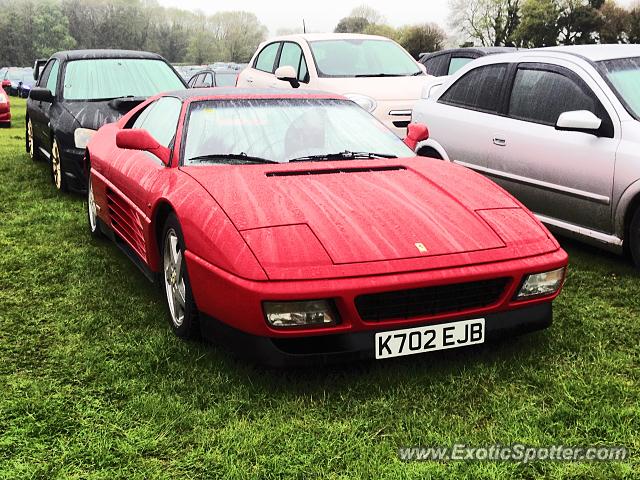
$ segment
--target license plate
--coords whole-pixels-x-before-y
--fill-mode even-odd
[[[485,319],[481,318],[436,325],[375,333],[375,359],[382,359],[461,347],[483,343],[485,330]]]

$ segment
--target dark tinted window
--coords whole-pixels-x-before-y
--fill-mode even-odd
[[[542,70],[526,69],[519,69],[516,75],[509,104],[509,115],[518,119],[549,125],[555,125],[560,114],[568,111],[587,110],[597,115],[599,114],[599,102],[582,87],[570,78],[560,73]]]
[[[442,76],[446,70],[445,66],[449,57],[448,55],[442,54],[444,55],[439,55],[428,58],[424,63],[426,69],[426,73],[430,75],[438,76]]]
[[[498,112],[502,84],[507,68],[507,64],[495,64],[481,67],[471,70],[455,82],[440,99],[440,102],[480,111],[493,112]]]
[[[264,71],[269,73],[273,73],[276,58],[280,43],[276,42],[269,45],[264,48],[260,53],[255,63],[255,68],[258,70]]]

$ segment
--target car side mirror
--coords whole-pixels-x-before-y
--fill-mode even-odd
[[[295,69],[292,66],[286,65],[280,67],[275,71],[275,75],[278,80],[287,81],[290,83],[293,88],[297,88],[300,86]]]
[[[29,98],[36,101],[40,101],[50,103],[54,102],[54,97],[52,93],[49,89],[41,87],[34,87],[29,94]]]
[[[555,129],[562,131],[572,131],[586,133],[596,135],[602,124],[602,120],[590,111],[584,110],[577,111],[570,111],[561,113],[556,123]]]
[[[169,166],[171,153],[170,149],[160,144],[146,129],[121,129],[116,132],[116,144],[118,148],[132,150],[143,151],[148,152],[159,158],[165,166]]]
[[[404,142],[411,150],[415,151],[417,144],[428,139],[429,137],[429,131],[427,126],[423,124],[419,123],[410,123],[407,128],[407,136],[405,137]]]

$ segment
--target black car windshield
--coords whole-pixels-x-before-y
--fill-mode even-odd
[[[335,40],[321,40],[309,42],[315,60],[319,77],[365,77],[388,76],[402,76],[421,75],[422,71],[410,55],[398,45],[390,40],[366,39],[339,39]]]
[[[614,91],[618,97],[631,111],[630,113],[635,116],[636,119],[640,119],[640,57],[607,60],[598,62],[606,77],[614,87]]]
[[[63,96],[66,100],[89,100],[110,99],[130,96],[137,97],[148,97],[165,91],[180,90],[185,88],[177,74],[164,61],[152,59],[87,59],[70,61],[66,66]]]
[[[340,158],[335,154],[347,152],[344,158],[364,158],[366,152],[376,153],[375,158],[386,157],[411,157],[415,154],[395,134],[356,104],[346,100],[296,98],[298,99],[218,100],[194,102],[190,108],[184,154],[184,165],[200,165],[208,158],[211,163],[229,163],[229,156],[240,156],[280,163],[312,156],[314,161]]]

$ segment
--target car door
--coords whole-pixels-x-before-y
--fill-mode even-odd
[[[243,79],[246,84],[242,86],[263,88],[267,88],[271,86],[275,79],[274,73],[276,68],[276,63],[282,42],[273,42],[263,47],[246,73],[243,74]]]
[[[149,152],[118,149],[118,154],[114,158],[111,164],[109,176],[112,182],[125,197],[126,208],[148,213],[146,201],[150,190],[166,167],[159,158]],[[141,128],[146,130],[161,144],[171,149],[174,143],[179,118],[183,103],[175,97],[162,97],[145,108],[127,128]]]
[[[619,143],[619,121],[613,108],[595,82],[585,74],[584,78],[565,66],[547,63],[520,63],[514,71],[510,95],[506,95],[504,116],[498,117],[492,134],[488,136],[492,141],[487,159],[487,168],[495,180],[511,192],[533,211],[549,223],[567,222],[573,225],[603,232],[612,232],[611,203],[616,150]],[[555,126],[561,112],[589,110],[603,121],[597,134],[556,130]]]
[[[30,103],[29,115],[32,123],[34,138],[37,145],[49,145],[49,113],[51,106],[49,102],[35,101],[31,100]],[[46,65],[37,83],[37,87],[47,88],[51,90],[52,94],[56,95],[56,87],[59,68],[59,61],[56,59],[51,59]]]
[[[500,63],[480,66],[467,72],[459,78],[439,96],[436,102],[429,103],[429,109],[416,116],[417,120],[427,124],[431,138],[442,146],[451,160],[472,167],[477,166],[481,167],[486,165],[486,158],[491,140],[488,138],[494,130],[492,126],[502,102],[505,76],[509,64]]]
[[[291,66],[294,68],[299,84],[298,88],[308,88],[310,78],[308,70],[306,58],[300,45],[295,42],[283,42],[282,46],[279,53],[277,62],[276,69],[283,66]],[[293,88],[290,82],[277,79],[274,74],[273,80],[270,86],[277,88]]]

